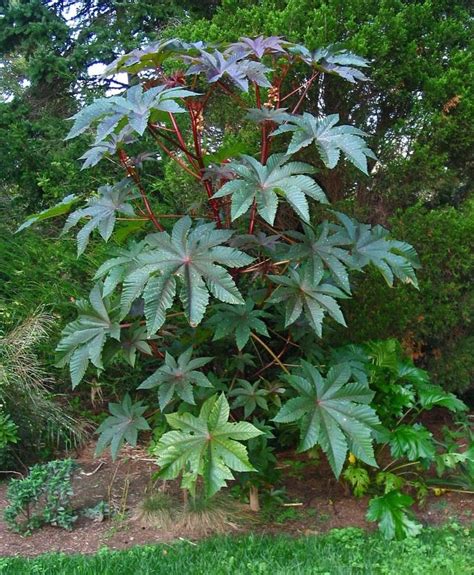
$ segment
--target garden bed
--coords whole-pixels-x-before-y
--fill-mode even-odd
[[[34,556],[48,552],[60,551],[68,554],[93,553],[105,546],[114,549],[125,549],[135,545],[170,541],[179,539],[194,540],[196,535],[185,531],[165,530],[143,525],[134,517],[145,494],[153,485],[152,475],[157,468],[144,450],[128,448],[124,450],[120,458],[115,462],[107,455],[95,460],[93,456],[93,445],[78,454],[77,459],[80,469],[75,475],[73,504],[75,508],[91,508],[101,501],[111,502],[113,507],[125,514],[103,521],[87,518],[80,514],[72,532],[49,526],[24,537],[9,531],[4,521],[0,518],[0,556]],[[344,527],[358,527],[373,531],[375,526],[365,520],[368,498],[355,499],[341,483],[337,483],[324,460],[317,464],[301,456],[296,457],[289,453],[279,455],[278,465],[284,468],[282,484],[277,486],[286,488],[283,502],[276,497],[266,504],[258,515],[245,514],[237,521],[237,525],[229,526],[229,532],[239,534],[248,532],[274,534],[313,535]],[[470,524],[474,515],[474,497],[464,493],[448,492],[439,497],[430,494],[424,507],[415,509],[418,519],[425,525],[438,525],[454,519],[458,524]],[[0,485],[0,513],[6,504],[6,481]],[[168,486],[172,493],[178,494],[180,488],[175,481]]]

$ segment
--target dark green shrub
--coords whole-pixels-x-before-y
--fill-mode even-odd
[[[45,524],[61,527],[65,529],[71,529],[76,518],[70,506],[70,500],[73,493],[71,482],[72,475],[76,465],[72,459],[67,459],[48,462],[43,465],[35,465],[31,467],[29,475],[24,478],[11,480],[7,492],[8,505],[4,513],[4,517],[10,529],[17,532],[28,534]]]
[[[344,303],[345,312],[351,326],[351,340],[356,343],[374,339],[398,338],[417,363],[430,371],[434,381],[450,391],[465,392],[472,387],[474,379],[474,336],[472,319],[474,315],[474,294],[472,288],[472,280],[474,276],[474,202],[469,201],[461,209],[447,208],[432,210],[417,206],[403,212],[391,220],[391,227],[395,237],[400,237],[414,246],[419,254],[422,266],[418,273],[419,291],[403,289],[400,285],[390,289],[373,271],[369,271],[370,279],[362,278],[364,289],[354,291],[354,298]],[[347,333],[337,329],[332,337],[332,344],[347,342]]]

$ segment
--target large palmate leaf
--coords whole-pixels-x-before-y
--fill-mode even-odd
[[[202,406],[198,417],[187,413],[177,413],[165,415],[169,425],[175,430],[164,434],[154,449],[160,469],[157,475],[164,479],[173,479],[183,472],[183,485],[194,493],[198,476],[203,478],[205,494],[210,497],[226,485],[226,481],[234,478],[232,471],[245,472],[255,471],[249,461],[246,448],[238,441],[245,441],[263,433],[248,422],[229,423],[229,406],[225,395],[212,396]]]
[[[330,46],[312,51],[301,45],[297,45],[290,48],[289,51],[298,56],[305,62],[321,72],[334,74],[343,78],[352,83],[359,81],[366,81],[367,77],[359,70],[355,67],[366,67],[369,65],[367,60],[335,45]]]
[[[369,521],[374,521],[378,522],[378,526],[385,538],[390,539],[396,538],[401,539],[410,536],[417,536],[423,527],[412,518],[412,514],[409,509],[414,502],[411,497],[394,489],[382,496],[372,498],[369,503],[369,508],[366,516]]]
[[[270,314],[261,310],[254,309],[256,303],[251,299],[247,299],[244,305],[230,305],[224,304],[214,306],[215,313],[208,322],[208,325],[214,329],[213,341],[218,340],[230,335],[234,336],[239,352],[243,349],[249,340],[253,332],[269,337],[266,325],[262,320],[262,318],[270,317]]]
[[[205,375],[196,369],[204,366],[212,360],[211,356],[191,359],[193,350],[192,346],[179,356],[177,360],[166,351],[164,364],[159,368],[140,385],[138,389],[150,389],[158,387],[158,395],[160,407],[162,410],[177,396],[181,399],[189,404],[195,404],[194,398],[193,385],[197,385],[203,387],[212,387],[211,383]]]
[[[388,284],[392,287],[395,276],[405,283],[410,283],[416,287],[418,286],[415,269],[419,267],[419,261],[416,252],[412,246],[404,242],[396,240],[390,238],[389,231],[379,225],[373,226],[361,223],[337,211],[336,216],[343,225],[348,239],[351,243],[352,268],[361,269],[369,264],[375,266],[380,272]]]
[[[360,382],[350,382],[351,372],[349,367],[342,364],[330,369],[325,379],[316,368],[303,360],[301,375],[290,375],[285,378],[296,391],[298,396],[287,401],[273,420],[280,423],[300,422],[301,438],[300,450],[305,451],[318,444],[326,454],[335,476],[339,477],[349,449],[359,459],[376,467],[372,444],[372,432],[380,423],[375,411],[369,406],[374,394],[368,387]]]
[[[143,430],[149,430],[150,428],[143,415],[148,406],[143,406],[141,402],[132,403],[131,397],[127,393],[121,403],[109,403],[109,410],[112,415],[106,418],[102,423],[97,430],[99,437],[96,447],[96,456],[100,455],[110,444],[112,459],[115,460],[122,445],[126,441],[135,448],[137,443],[138,431]]]
[[[268,301],[272,303],[285,302],[285,328],[296,321],[303,312],[311,327],[318,336],[322,337],[322,325],[325,314],[329,314],[333,319],[342,325],[346,325],[341,309],[335,298],[347,298],[346,293],[330,283],[322,283],[325,271],[321,268],[313,270],[311,266],[304,266],[297,269],[290,269],[287,275],[271,275],[267,277],[279,285]]]
[[[178,280],[181,285],[180,297],[187,318],[192,326],[199,324],[203,318],[209,299],[209,292],[219,300],[232,304],[243,304],[244,301],[232,278],[223,266],[238,268],[250,264],[254,259],[239,250],[223,245],[234,233],[230,230],[215,229],[215,224],[201,224],[192,229],[192,219],[185,216],[175,224],[171,235],[166,232],[162,232],[146,236],[150,249],[138,255],[137,259],[141,266],[125,277],[122,294],[122,314],[126,315],[133,301],[143,293],[148,331],[153,334],[165,322],[165,312],[172,305],[176,292]]]
[[[77,239],[78,255],[82,254],[86,248],[89,241],[90,235],[94,229],[97,229],[102,238],[107,241],[111,238],[116,221],[117,214],[123,214],[129,217],[135,215],[133,206],[128,202],[136,197],[136,193],[131,189],[128,181],[124,180],[115,186],[101,186],[98,191],[98,196],[91,197],[87,202],[87,206],[71,213],[67,219],[62,233],[67,232],[83,218],[88,218],[87,222],[77,234]]]
[[[235,397],[232,407],[233,409],[243,407],[245,418],[248,418],[255,410],[258,407],[266,411],[268,410],[268,405],[265,397],[269,395],[269,390],[260,387],[261,381],[257,380],[252,384],[246,380],[238,379],[236,383],[240,384],[229,392],[229,397]]]
[[[244,59],[243,53],[223,53],[217,50],[212,52],[201,50],[199,57],[185,57],[185,60],[192,64],[186,72],[186,75],[205,74],[206,78],[209,83],[221,82],[224,78],[228,79],[243,91],[247,92],[249,87],[249,81],[254,82],[258,85],[264,87],[270,87],[271,85],[266,75],[272,70],[259,62]]]
[[[287,122],[274,131],[273,135],[289,132],[294,132],[287,153],[291,155],[314,142],[324,164],[329,168],[335,168],[340,158],[342,151],[347,159],[363,172],[368,174],[367,157],[377,159],[362,137],[366,136],[365,132],[348,125],[336,126],[339,120],[339,114],[334,114],[326,117],[318,118],[307,112],[302,115],[291,115]]]
[[[151,69],[155,70],[162,65],[167,58],[185,53],[194,48],[204,48],[203,42],[191,43],[186,43],[178,39],[173,38],[157,41],[143,47],[138,48],[126,54],[120,56],[105,68],[103,76],[107,76],[122,71],[134,74],[142,70]]]
[[[306,195],[322,203],[328,203],[323,191],[313,179],[305,174],[314,173],[314,168],[308,164],[290,161],[289,157],[284,154],[273,154],[264,166],[251,156],[243,155],[239,161],[231,162],[228,166],[238,177],[226,183],[214,194],[215,198],[231,195],[231,216],[233,221],[246,213],[255,200],[259,215],[273,226],[279,202],[279,196],[285,199],[303,221],[309,222],[309,209]]]
[[[324,222],[317,230],[318,234],[308,225],[304,225],[304,234],[294,231],[290,231],[285,234],[299,241],[291,245],[287,253],[288,257],[291,261],[298,259],[305,261],[307,266],[315,273],[324,266],[328,268],[335,282],[347,292],[351,292],[348,273],[348,267],[351,267],[352,258],[349,250],[352,242],[342,230],[336,230],[330,227],[328,222]]]
[[[118,322],[117,312],[110,308],[110,303],[108,299],[103,297],[101,286],[98,284],[90,291],[89,302],[78,301],[79,315],[77,319],[66,326],[62,333],[62,338],[55,350],[61,354],[61,358],[57,364],[60,368],[69,364],[72,383],[73,387],[77,386],[82,379],[90,362],[99,369],[103,368],[101,355],[107,337],[120,341],[120,326]]]
[[[127,89],[122,96],[114,96],[107,98],[100,98],[84,108],[72,117],[74,123],[66,139],[72,139],[85,131],[93,124],[97,124],[95,145],[120,128],[127,124],[140,135],[144,133],[153,111],[177,113],[185,112],[185,109],[176,102],[177,99],[198,95],[196,93],[177,87],[169,88],[164,85],[156,86],[144,92],[142,85],[138,84]]]
[[[106,152],[110,151],[106,138],[112,138],[111,145],[114,150],[119,141],[128,139],[131,133],[143,134],[152,118],[152,114],[159,112],[181,113],[186,110],[175,101],[181,98],[187,98],[198,94],[182,88],[169,88],[164,85],[155,87],[145,91],[140,83],[126,90],[122,96],[112,96],[108,98],[100,98],[73,116],[74,123],[66,139],[75,138],[84,132],[93,125],[97,124],[96,135],[93,148],[82,157],[86,160],[84,167],[94,166]]]
[[[286,53],[285,46],[289,45],[289,43],[283,40],[282,37],[274,36],[265,37],[261,35],[255,38],[241,37],[238,42],[230,44],[226,52],[238,54],[244,56],[252,55],[260,59],[266,54],[282,54]]]

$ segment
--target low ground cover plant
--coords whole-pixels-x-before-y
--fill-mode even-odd
[[[123,178],[83,198],[68,196],[59,205],[31,217],[22,227],[68,212],[64,231],[80,226],[77,236],[78,254],[85,252],[92,233],[107,241],[116,236],[112,257],[98,268],[88,301],[77,301],[78,318],[66,327],[57,349],[60,366],[69,365],[73,387],[91,374],[123,360],[133,366],[139,360],[150,373],[134,394],[109,404],[110,416],[99,426],[98,454],[109,446],[114,459],[125,441],[135,446],[139,433],[153,429],[153,452],[162,479],[181,478],[181,487],[195,497],[211,498],[238,475],[249,481],[251,508],[258,509],[258,480],[273,472],[274,450],[284,442],[303,451],[321,449],[337,479],[342,475],[360,492],[367,489],[369,470],[380,466],[374,446],[389,446],[393,458],[430,464],[437,457],[429,430],[404,418],[439,405],[459,413],[466,407],[450,394],[429,383],[425,374],[403,361],[397,349],[358,348],[324,351],[323,331],[336,324],[346,325],[339,302],[352,296],[351,278],[369,268],[378,270],[389,285],[398,280],[416,289],[419,261],[413,247],[392,237],[385,227],[363,223],[332,209],[318,180],[318,167],[334,168],[346,161],[368,176],[377,162],[367,143],[367,135],[335,113],[326,114],[319,78],[328,74],[353,83],[363,83],[368,62],[336,45],[313,51],[277,37],[259,37],[221,45],[165,40],[137,49],[110,64],[107,74],[126,73],[134,80],[124,92],[96,100],[76,114],[68,139],[90,132],[94,144],[83,156],[85,169],[107,159],[123,170]],[[417,534],[421,527],[409,516],[411,482],[389,479],[374,478],[381,491],[371,502],[368,514],[389,538]],[[155,163],[180,170],[192,193],[187,207],[176,214],[165,211],[163,183]],[[303,110],[308,90],[320,91],[321,108],[317,115]],[[239,127],[240,139],[225,129],[229,122]]]
[[[45,524],[71,529],[77,517],[74,513],[71,506],[71,499],[73,492],[71,482],[72,474],[77,464],[71,459],[63,459],[35,465],[31,468],[28,476],[20,479],[12,479],[9,484],[7,494],[8,504],[4,512],[4,518],[8,526],[13,530],[23,534],[28,534]]]

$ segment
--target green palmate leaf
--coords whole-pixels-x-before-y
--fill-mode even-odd
[[[301,58],[304,62],[325,73],[333,74],[345,79],[352,83],[359,81],[366,81],[367,77],[359,70],[355,67],[366,67],[369,65],[367,60],[335,45],[332,45],[312,51],[301,45],[296,45],[288,49],[291,53]]]
[[[391,491],[384,495],[370,500],[367,515],[367,520],[378,522],[379,529],[387,539],[402,539],[408,536],[415,536],[419,534],[422,528],[420,524],[413,520],[409,508],[413,503],[413,499],[409,496],[398,491]]]
[[[136,357],[137,351],[147,355],[152,355],[152,350],[147,340],[155,337],[148,338],[145,326],[134,325],[126,333],[121,336],[121,341],[122,347],[126,361],[133,367],[135,366]]]
[[[272,87],[266,75],[272,70],[259,62],[245,59],[243,53],[223,53],[218,50],[208,51],[199,48],[200,56],[184,58],[192,64],[186,71],[186,75],[205,74],[207,81],[210,83],[221,81],[225,78],[228,79],[240,89],[247,92],[249,87],[249,81],[263,87]]]
[[[299,269],[289,269],[289,275],[276,276],[272,275],[267,277],[279,285],[268,301],[272,303],[285,302],[285,328],[293,323],[304,313],[305,317],[318,336],[322,337],[322,325],[324,317],[327,313],[336,321],[342,325],[346,325],[342,312],[335,298],[347,298],[346,294],[335,286],[329,283],[322,283],[325,271],[321,268],[313,270],[312,266],[304,266]]]
[[[293,231],[287,232],[287,235],[298,240],[298,243],[291,245],[288,251],[288,258],[292,261],[299,259],[306,262],[315,275],[322,267],[326,266],[330,272],[335,282],[348,293],[351,293],[348,272],[348,267],[351,267],[352,258],[351,260],[350,250],[352,242],[342,230],[335,229],[328,224],[328,222],[324,222],[318,229],[318,234],[308,225],[304,225],[304,234]]]
[[[377,466],[374,456],[372,444],[372,433],[380,423],[375,411],[369,406],[374,394],[367,386],[359,382],[350,382],[351,372],[349,367],[342,364],[330,369],[326,378],[323,378],[317,369],[309,363],[303,361],[301,375],[289,375],[286,379],[297,392],[297,397],[289,400],[280,410],[274,420],[280,423],[299,422],[301,433],[300,449],[304,451],[318,444],[326,454],[335,476],[339,477],[349,449],[359,459],[373,466]]]
[[[317,118],[308,112],[301,115],[293,115],[287,122],[274,131],[273,135],[292,132],[293,134],[287,153],[291,155],[314,142],[325,166],[332,169],[337,166],[342,151],[348,160],[364,173],[368,174],[367,157],[377,159],[362,137],[367,135],[362,131],[354,127],[346,125],[336,126],[340,116],[336,114],[321,118]]]
[[[322,203],[328,203],[325,194],[315,181],[306,174],[314,172],[314,168],[308,164],[290,161],[289,157],[284,154],[273,154],[264,166],[251,156],[243,155],[240,162],[231,162],[227,167],[238,177],[226,183],[214,194],[215,198],[231,195],[231,216],[233,221],[247,212],[255,200],[258,214],[266,221],[272,225],[275,219],[279,201],[279,197],[284,198],[303,221],[309,222],[309,209],[306,195]]]
[[[207,323],[214,331],[213,341],[232,335],[235,339],[239,352],[243,349],[254,332],[264,336],[269,337],[266,325],[261,319],[270,317],[270,314],[261,310],[254,309],[255,302],[249,298],[244,305],[230,305],[224,304],[214,306],[215,313]]]
[[[169,58],[185,52],[203,43],[189,44],[173,38],[173,39],[160,40],[134,50],[119,57],[106,67],[103,75],[106,76],[122,71],[134,74],[142,70],[151,69],[155,70],[162,65],[165,60]]]
[[[197,95],[196,93],[180,88],[167,88],[166,85],[157,86],[145,91],[141,85],[136,85],[127,89],[122,96],[115,96],[99,99],[84,108],[72,117],[74,123],[66,139],[70,139],[76,137],[85,131],[93,124],[98,123],[97,127],[95,144],[97,144],[118,130],[122,129],[127,124],[140,135],[142,136],[154,111],[180,113],[186,111],[175,100]]]
[[[99,455],[110,445],[113,460],[115,460],[122,446],[125,441],[134,447],[137,443],[138,431],[143,430],[149,430],[150,428],[143,415],[147,408],[140,402],[133,403],[128,393],[124,398],[121,404],[117,403],[109,403],[109,410],[112,415],[105,419],[99,427],[97,431],[99,435],[96,448],[96,455]]]
[[[388,284],[392,287],[395,276],[405,283],[410,283],[416,287],[418,286],[415,269],[419,267],[418,257],[413,247],[407,243],[396,240],[390,238],[388,230],[379,225],[375,226],[358,222],[337,211],[336,215],[344,227],[347,237],[351,242],[352,266],[358,270],[370,264],[378,269]]]
[[[121,303],[123,316],[127,314],[133,301],[143,293],[144,297],[148,332],[153,333],[163,325],[166,310],[171,306],[175,296],[178,279],[181,289],[179,294],[187,319],[193,327],[199,324],[203,318],[209,299],[209,292],[219,300],[232,304],[243,304],[244,301],[232,278],[223,266],[234,268],[246,266],[254,259],[239,250],[221,245],[230,239],[233,233],[229,230],[216,229],[214,224],[201,224],[192,229],[192,220],[188,217],[184,217],[175,224],[171,235],[165,232],[148,235],[146,240],[150,249],[141,253],[136,258],[141,266],[125,276]]]
[[[99,369],[103,369],[102,360],[102,351],[107,338],[111,338],[120,341],[120,328],[117,311],[111,309],[109,300],[103,297],[101,285],[97,284],[90,293],[89,302],[81,301],[76,302],[80,313],[77,319],[66,326],[62,333],[62,338],[55,350],[62,356],[56,366],[61,367],[69,364],[72,383],[73,387],[77,386],[82,379],[90,362]]]
[[[193,386],[196,385],[210,388],[212,385],[208,378],[201,372],[197,370],[211,361],[212,357],[206,357],[191,359],[193,349],[191,347],[184,352],[175,360],[167,351],[165,357],[165,363],[141,384],[138,389],[150,389],[158,387],[158,395],[160,407],[162,410],[177,396],[188,404],[195,404]]]
[[[96,166],[104,157],[111,156],[116,153],[118,149],[122,147],[122,145],[132,143],[136,141],[133,128],[128,125],[126,125],[116,133],[115,132],[108,135],[106,140],[98,141],[82,155],[79,159],[84,160],[81,170]]]
[[[422,424],[415,424],[413,425],[401,425],[395,428],[391,433],[389,443],[391,450],[391,455],[395,458],[407,457],[409,461],[424,460],[433,461],[436,452],[432,434]]]
[[[118,213],[131,217],[135,215],[132,205],[128,202],[136,197],[136,193],[131,189],[128,181],[124,180],[115,186],[101,186],[98,191],[98,196],[89,199],[85,208],[82,208],[71,213],[67,219],[64,228],[63,233],[67,232],[83,218],[89,219],[87,222],[77,234],[78,255],[83,253],[88,243],[91,234],[94,229],[97,229],[102,238],[106,241],[110,240],[116,221],[116,217]]]
[[[423,409],[431,409],[437,406],[444,407],[455,413],[468,410],[468,406],[453,394],[445,391],[440,386],[424,383],[426,382],[421,382],[416,387],[418,402]]]
[[[16,231],[17,233],[29,227],[35,223],[65,214],[69,212],[74,204],[81,200],[73,194],[67,196],[60,202],[52,207],[35,214],[30,215],[23,224],[20,225]]]
[[[232,404],[232,408],[244,407],[244,415],[247,419],[255,410],[258,407],[266,411],[268,410],[268,405],[265,397],[269,395],[269,391],[264,388],[259,388],[261,381],[259,380],[252,384],[245,380],[239,379],[236,382],[240,385],[230,391],[229,396],[236,398]]]
[[[229,406],[226,397],[222,394],[218,396],[212,396],[202,406],[198,417],[187,413],[174,413],[166,416],[169,425],[175,430],[164,434],[154,449],[160,469],[158,476],[164,479],[173,479],[183,472],[183,484],[194,493],[198,476],[203,478],[205,494],[210,497],[226,485],[226,481],[234,478],[232,471],[249,472],[254,470],[248,459],[247,450],[239,441],[244,441],[260,435],[261,431],[248,422],[229,423]]]
[[[286,54],[286,46],[291,45],[279,36],[273,36],[265,37],[261,35],[255,38],[243,37],[239,38],[239,42],[235,42],[229,45],[227,52],[241,54],[247,56],[251,55],[261,59],[266,54]]]

